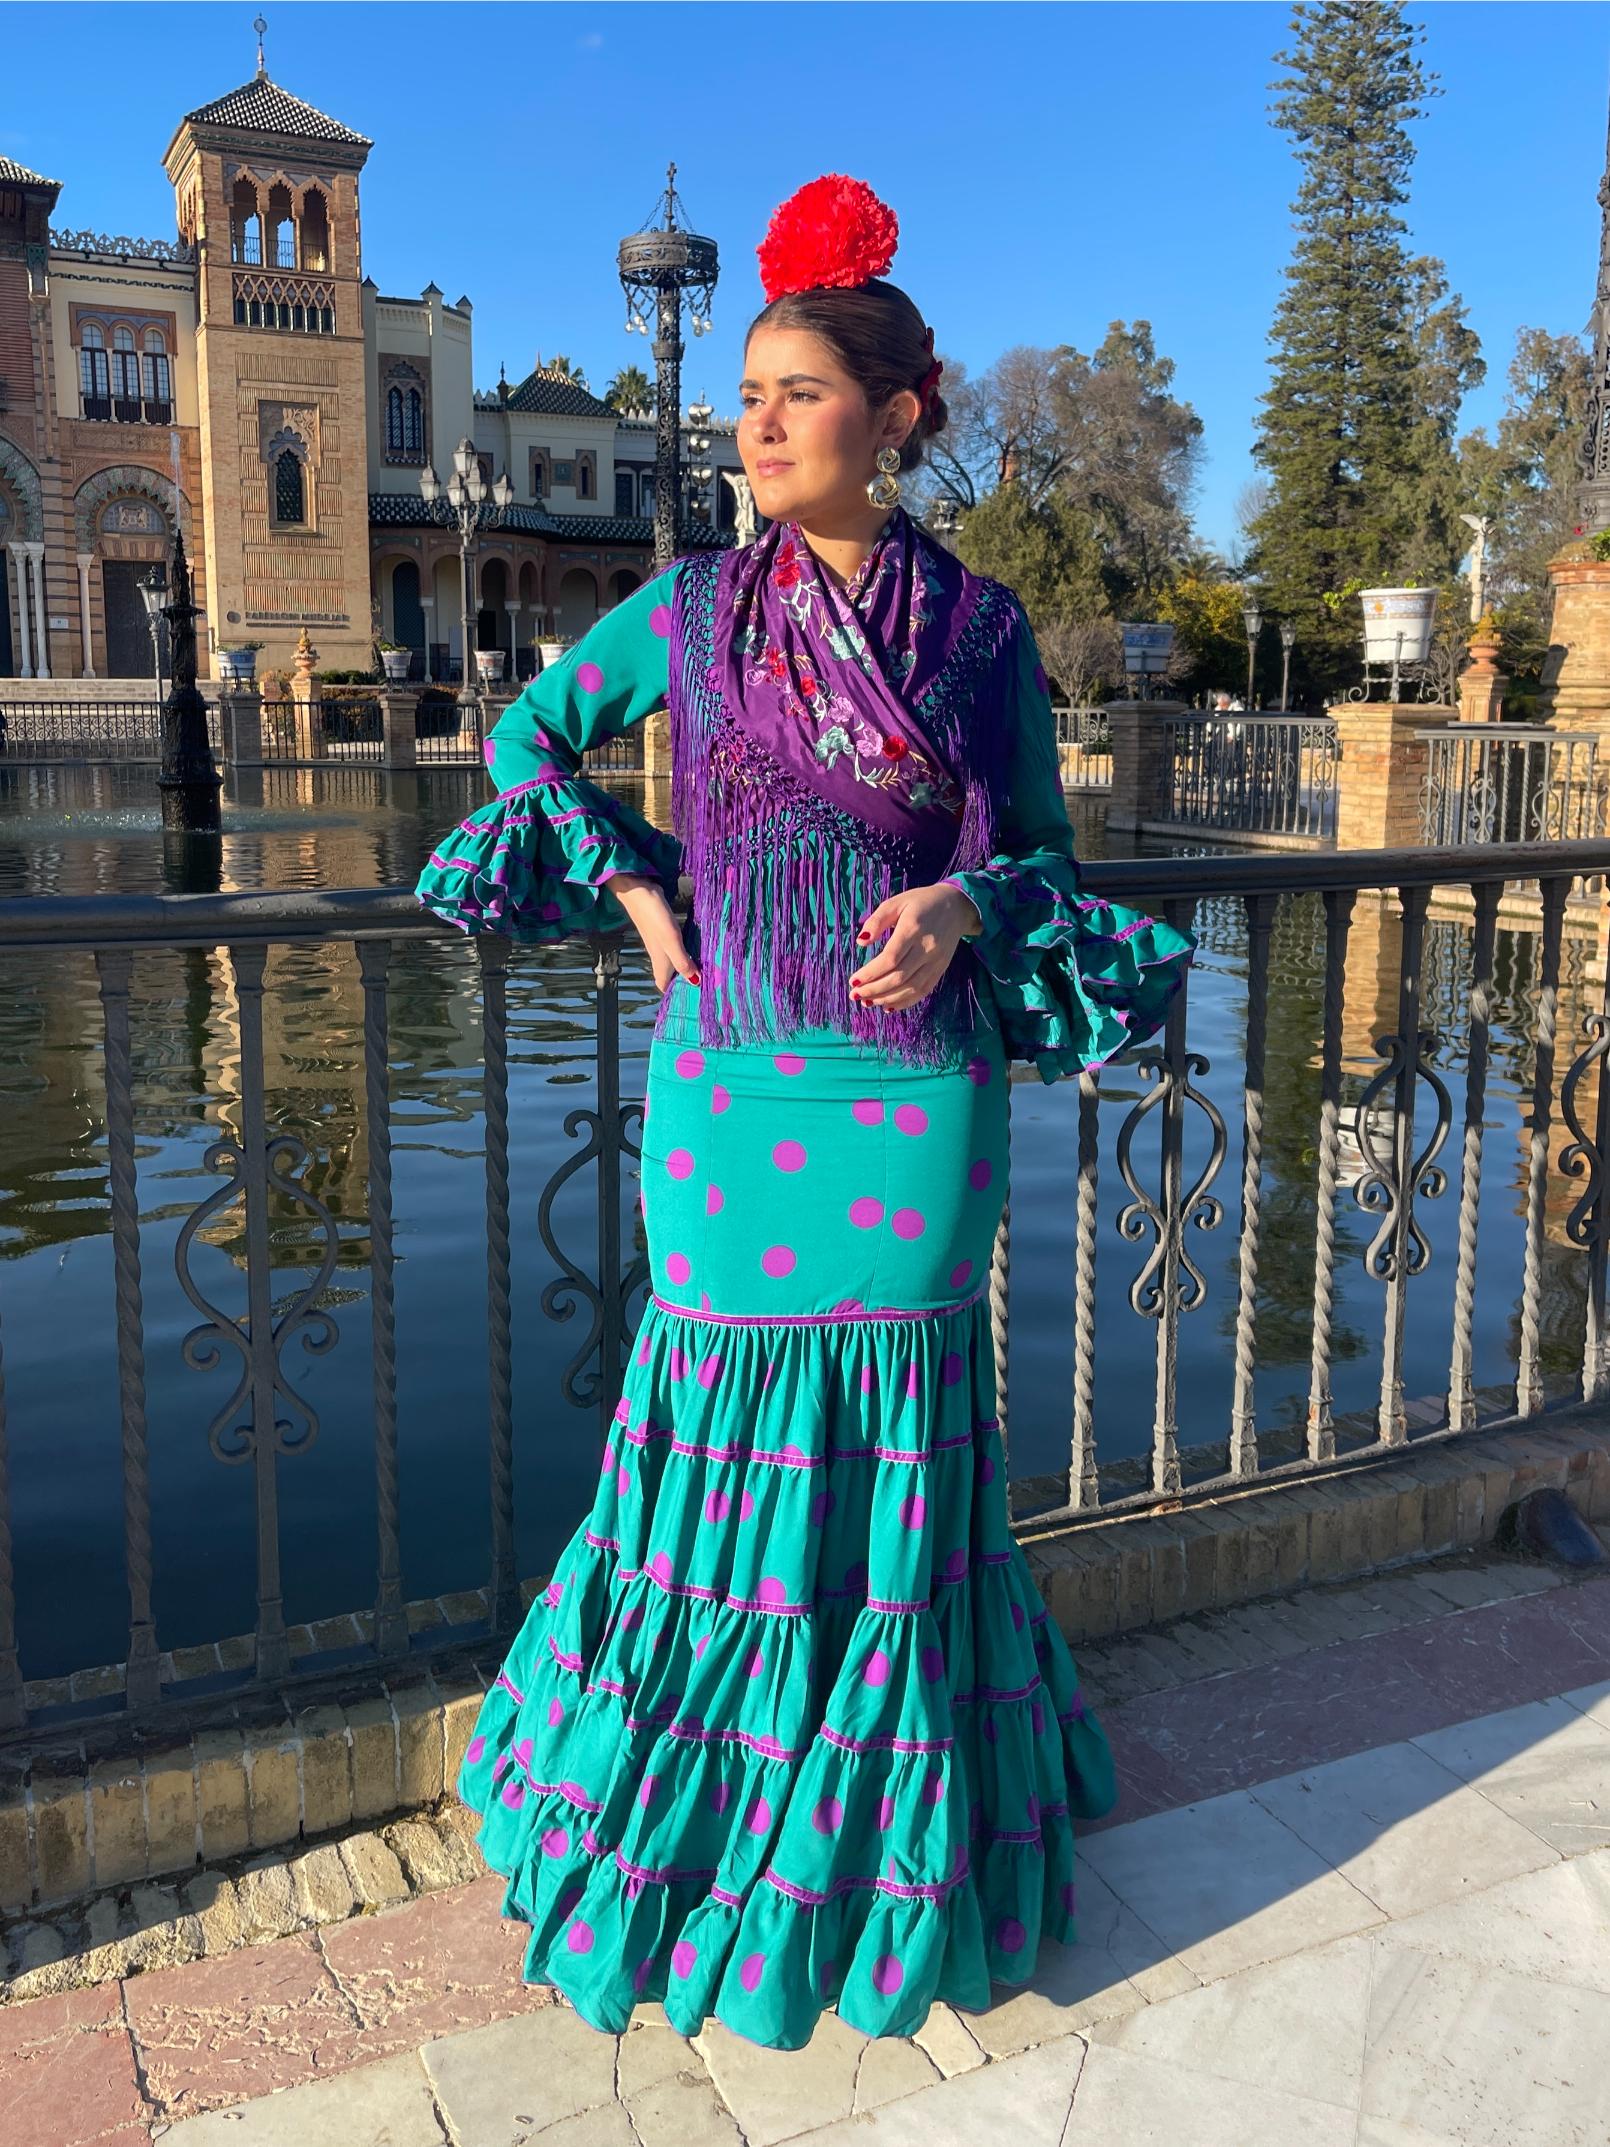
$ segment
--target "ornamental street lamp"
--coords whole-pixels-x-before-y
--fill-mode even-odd
[[[653,315],[656,370],[656,436],[654,528],[656,570],[665,569],[679,548],[681,489],[679,463],[680,363],[685,350],[680,334],[683,293],[687,292],[694,335],[710,331],[713,293],[720,269],[715,241],[692,233],[682,219],[675,185],[676,165],[670,164],[663,202],[663,222],[621,240],[617,264],[627,303],[626,331],[648,334]]]
[[[479,707],[471,639],[471,611],[474,553],[482,531],[501,525],[513,500],[513,489],[506,472],[488,486],[472,441],[463,437],[454,452],[452,472],[444,487],[430,465],[420,475],[421,496],[430,519],[459,531],[461,575],[461,682],[457,699],[460,707]]]
[[[1262,621],[1262,612],[1254,596],[1243,607],[1243,616],[1248,648],[1248,669],[1246,695],[1246,707],[1249,714],[1254,708],[1254,690],[1256,647]]]
[[[163,670],[161,636],[163,621],[162,613],[166,598],[166,588],[157,568],[153,568],[150,574],[138,584],[152,642],[156,685],[156,696],[159,706],[163,700]]]
[[[1281,712],[1286,713],[1289,708],[1289,672],[1291,656],[1296,637],[1295,622],[1288,618],[1281,621],[1278,629],[1282,653]]]

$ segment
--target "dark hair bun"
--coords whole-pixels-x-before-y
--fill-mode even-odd
[[[879,409],[903,389],[917,395],[932,363],[925,322],[910,296],[891,283],[877,279],[851,287],[818,287],[786,293],[769,303],[750,325],[749,336],[762,327],[797,329],[820,337],[861,390],[872,408]],[[907,472],[920,464],[924,441],[945,429],[949,409],[937,391],[903,444],[900,469]]]

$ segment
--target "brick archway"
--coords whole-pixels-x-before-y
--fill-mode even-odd
[[[98,548],[100,511],[114,498],[132,496],[144,498],[158,506],[166,517],[170,529],[181,528],[189,543],[191,536],[189,513],[182,494],[167,476],[142,466],[124,465],[102,470],[80,487],[74,499],[75,533],[78,552],[90,554]]]
[[[41,483],[34,465],[8,440],[0,437],[0,475],[20,507],[20,526],[15,533],[15,540],[21,542],[41,542],[44,535]]]

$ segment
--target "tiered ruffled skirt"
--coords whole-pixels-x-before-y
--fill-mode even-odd
[[[937,1999],[982,2009],[992,1981],[1025,1981],[1042,1937],[1071,1938],[1076,1910],[1074,1825],[1115,1801],[1110,1751],[1009,1532],[985,1287],[1005,1180],[1005,1076],[998,1039],[986,1034],[952,1071],[913,1070],[821,1032],[767,1050],[709,1051],[697,1045],[689,988],[677,985],[651,1064],[642,1174],[655,1292],[639,1333],[592,1511],[560,1560],[485,1704],[460,1780],[489,1862],[509,1878],[506,1910],[531,1924],[526,1976],[556,1985],[594,2025],[615,2031],[650,1997],[688,2034],[712,2014],[752,2041],[798,2048],[828,2006],[867,2034],[911,2034]]]

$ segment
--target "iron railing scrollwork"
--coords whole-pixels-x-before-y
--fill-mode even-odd
[[[1169,825],[1284,836],[1319,841],[1334,837],[1339,763],[1337,730],[1332,720],[1285,715],[1184,715],[1164,719],[1160,793],[1156,808],[1157,819]]]

